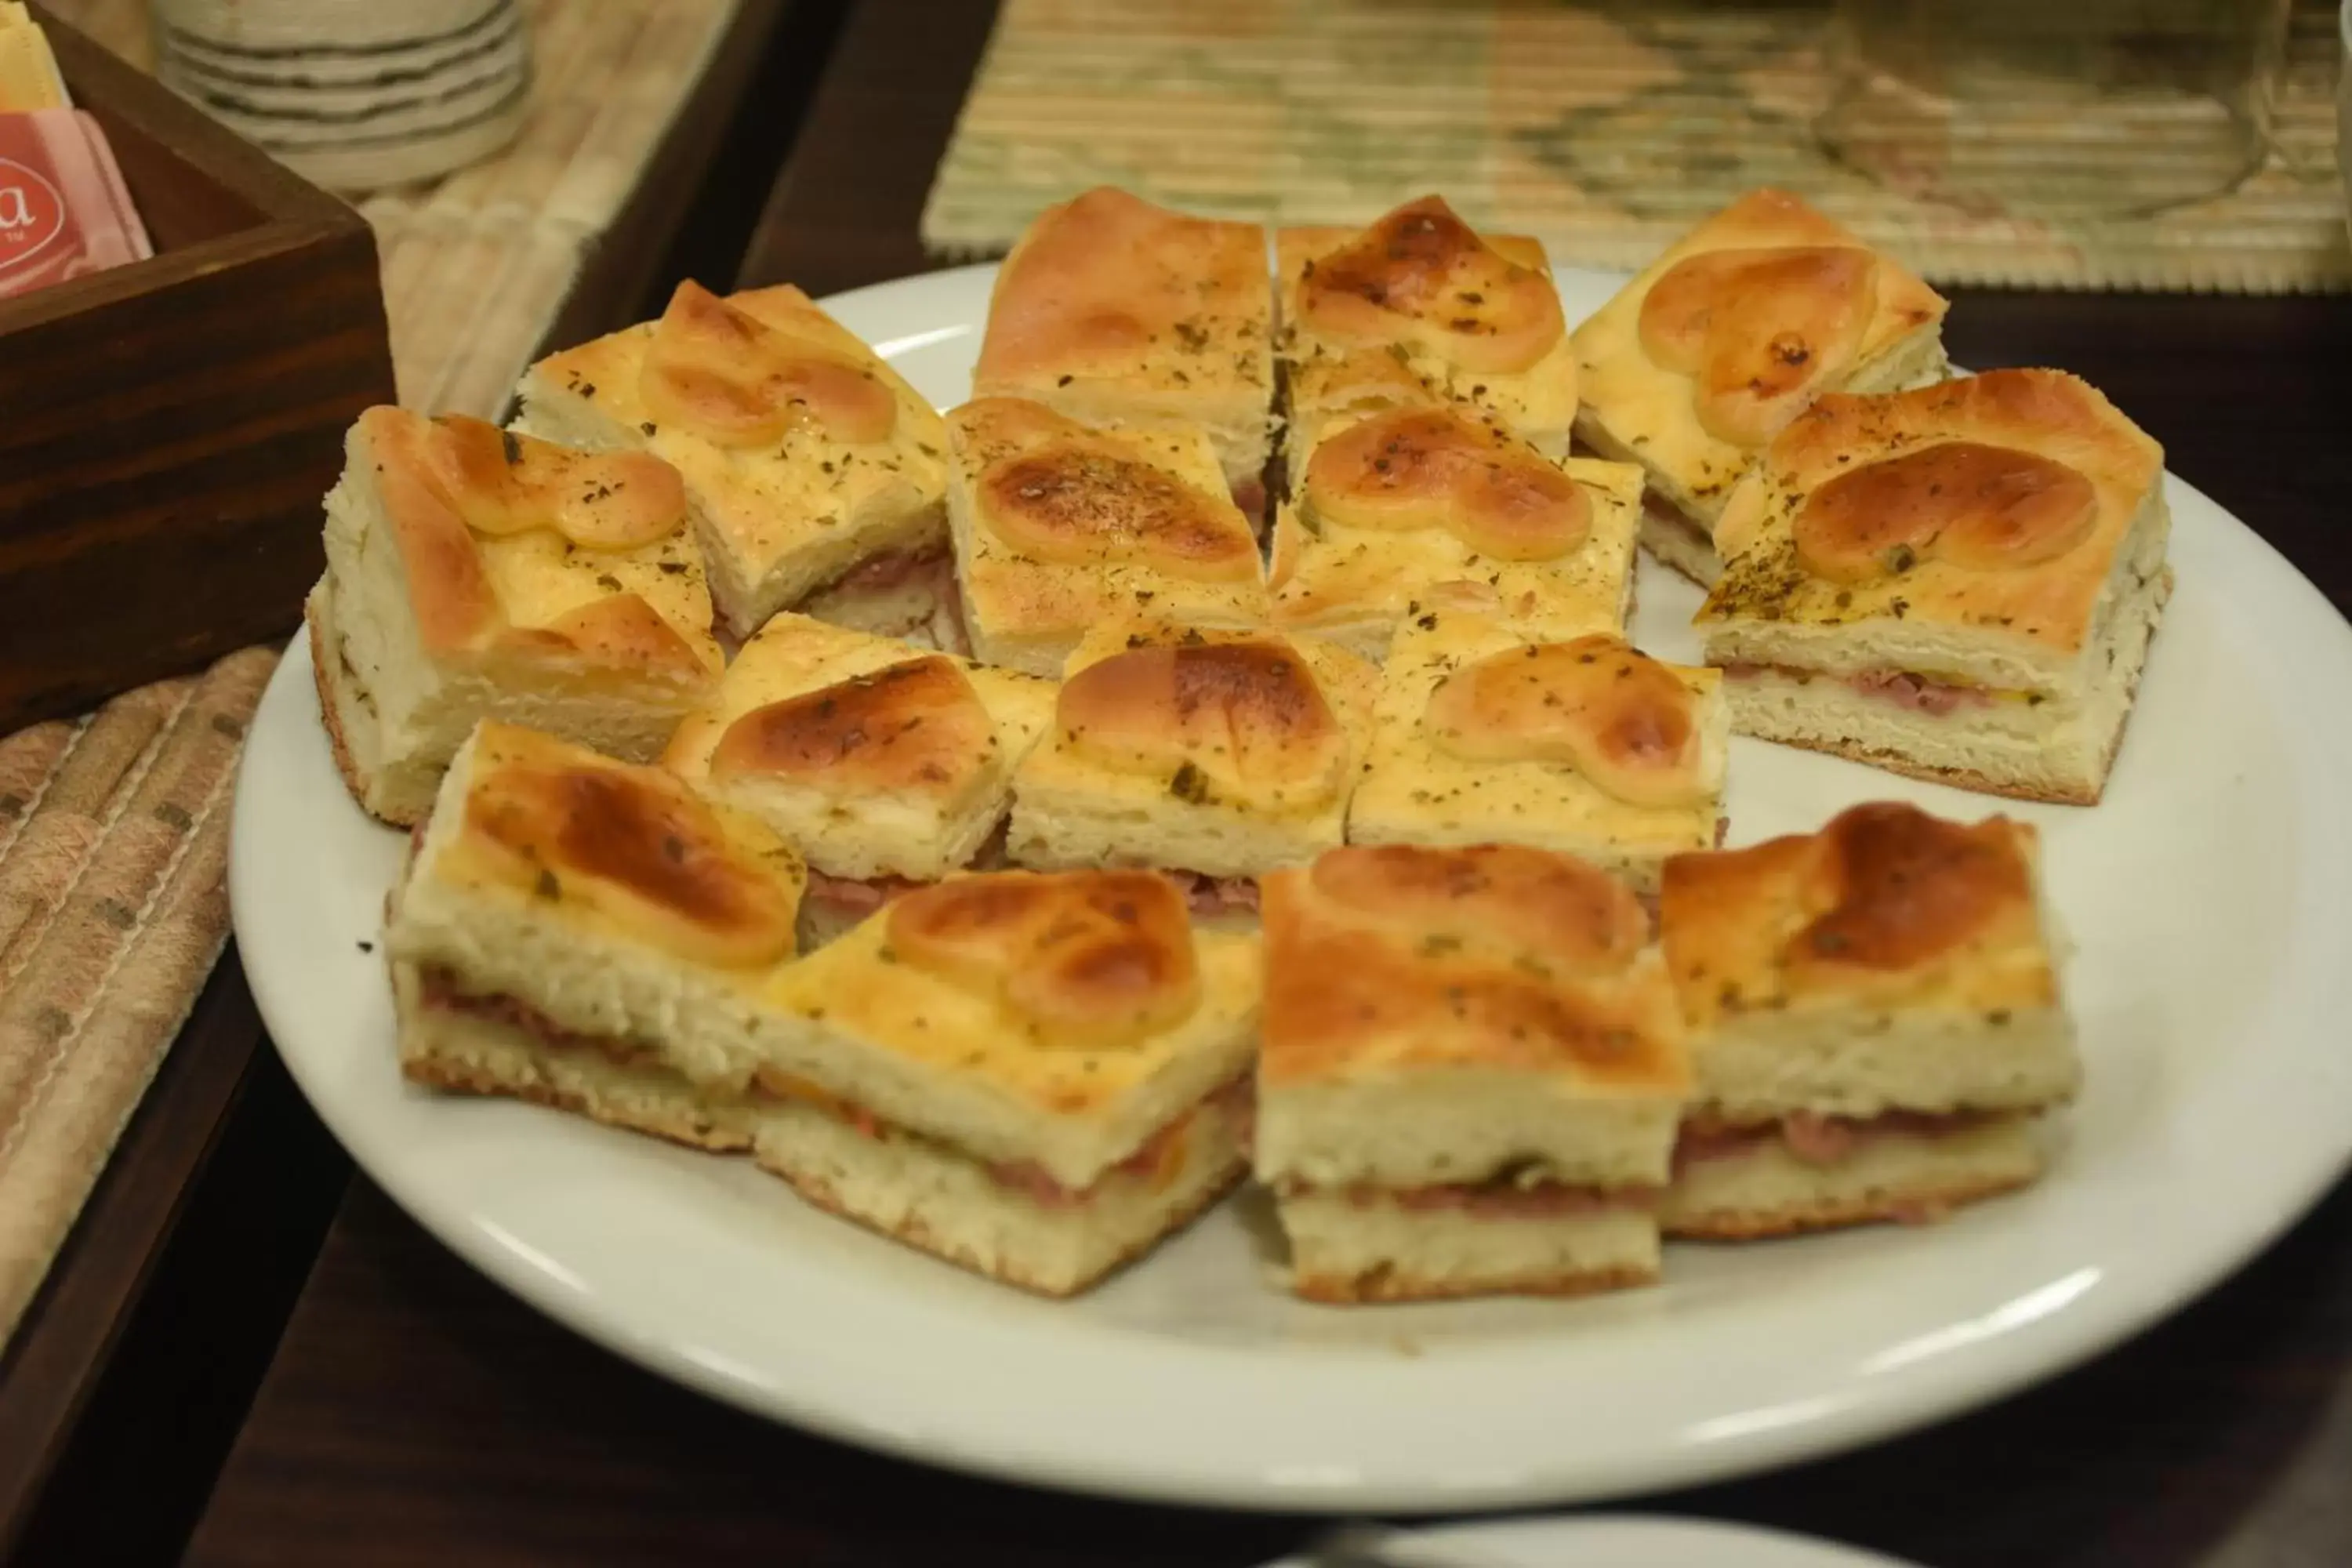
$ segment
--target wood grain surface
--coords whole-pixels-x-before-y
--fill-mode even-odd
[[[364,1185],[345,1205],[192,1548],[196,1564],[810,1563],[1247,1564],[1306,1539],[1307,1521],[1120,1506],[931,1473],[751,1420],[662,1384],[588,1346],[486,1284]],[[2352,1192],[2342,1188],[2242,1275],[2141,1340],[2031,1394],[1864,1454],[1643,1505],[1771,1522],[1895,1552],[1939,1568],[2342,1568],[2352,1550]],[[2343,605],[2352,603],[2352,542],[2340,522],[2352,465],[2333,393],[2352,349],[2352,310],[2337,301],[1968,293],[1953,310],[1952,353],[1969,365],[2060,363],[2096,380],[2168,446],[2174,468],[2252,522]],[[916,216],[986,31],[984,8],[942,0],[866,0],[853,14],[743,269],[746,284],[791,279],[820,293],[923,268]]]
[[[432,1562],[446,1568],[521,1565],[959,1564],[1063,1568],[1238,1568],[1267,1561],[1311,1538],[1314,1521],[1135,1506],[1060,1496],[927,1470],[759,1422],[661,1382],[554,1328],[460,1264],[364,1184],[345,1205],[188,1556],[202,1568],[321,1563],[361,1568]],[[2211,1299],[2118,1352],[2002,1406],[1852,1457],[1639,1505],[1776,1525],[1888,1552],[1933,1568],[2330,1568],[2352,1560],[2352,1500],[2341,1484],[2351,1451],[2352,1194],[2340,1193],[2295,1235]]]
[[[196,827],[195,796],[223,801],[236,736],[201,681],[175,679],[131,694],[90,721],[39,724],[0,742],[0,963],[14,977],[0,994],[0,1124],[17,1127],[0,1163],[0,1238],[55,1237],[58,1205],[19,1202],[28,1153],[114,1127],[139,1106],[0,1360],[0,1562],[114,1564],[176,1560],[323,1235],[349,1168],[270,1055],[234,958],[197,994],[221,934],[220,836],[190,841],[176,865],[154,828]],[[721,281],[730,273],[798,121],[802,89],[822,61],[831,27],[795,30],[793,58],[778,59],[778,18],[810,11],[838,20],[834,0],[681,0],[725,29],[698,35],[711,62],[682,105],[648,95],[688,86],[655,72],[630,75],[628,100],[572,126],[574,141],[597,148],[598,180],[565,184],[575,252],[531,308],[561,335],[593,336],[656,307],[682,266]],[[131,152],[168,184],[147,211],[164,235],[203,240],[208,222],[233,237],[246,212],[169,182],[175,167],[210,153],[161,141]],[[201,943],[173,943],[121,928],[143,889],[154,913],[203,912]],[[136,585],[177,594],[226,621],[238,605],[205,605],[169,551],[158,552]],[[145,27],[145,0],[92,0],[75,8],[120,40]],[[0,408],[29,421],[41,388],[0,354]],[[120,1063],[153,1058],[192,996],[195,1003],[142,1103]],[[331,476],[303,482],[304,552],[316,552],[318,500]],[[267,673],[269,652],[256,649],[222,673],[242,691]],[[1,619],[8,670],[42,622]],[[611,11],[604,0],[541,0],[585,23]],[[496,397],[539,342],[509,342]],[[0,1268],[8,1309],[23,1304],[26,1269]],[[89,984],[111,975],[108,1006],[84,1008]],[[331,202],[338,221],[369,246],[367,226]],[[118,1048],[140,1031],[152,1037],[145,1056]],[[76,1116],[16,1115],[37,1102]],[[0,465],[0,497],[20,471]],[[26,302],[16,324],[47,318]],[[632,0],[643,12],[676,0]],[[0,426],[0,454],[18,431]]]
[[[289,630],[320,564],[317,500],[340,470],[343,433],[361,408],[391,396],[392,373],[371,232],[349,208],[304,184],[137,71],[53,19],[51,42],[78,101],[100,119],[157,247],[156,257],[0,302],[0,614],[8,656],[0,661],[0,734],[35,719],[54,717]]]

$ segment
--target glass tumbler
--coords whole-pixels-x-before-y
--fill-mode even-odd
[[[1969,211],[2047,217],[2147,214],[2227,191],[2262,163],[2267,150],[2273,101],[2283,62],[2291,0],[1838,0],[1832,54],[1836,87],[1815,128],[1830,153],[1894,189]]]

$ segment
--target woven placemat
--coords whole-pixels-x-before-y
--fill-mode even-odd
[[[278,655],[254,647],[229,656],[200,677],[166,681],[123,695],[83,721],[41,724],[0,741],[0,1339],[14,1329],[217,957],[227,934],[227,802],[242,737]]]
[[[648,160],[726,31],[739,0],[529,0],[536,68],[531,115],[518,141],[499,156],[440,180],[377,193],[357,204],[377,231],[395,372],[403,405],[428,411],[497,415],[532,351],[542,342],[589,250],[635,190]],[[153,63],[147,0],[51,0],[53,10],[142,68]]]
[[[2338,43],[2333,5],[2298,5],[2270,162],[2231,194],[2142,219],[2058,222],[1934,205],[1893,192],[1827,158],[1808,129],[1830,86],[1821,54],[1825,5],[1632,0],[1007,0],[926,206],[922,237],[939,255],[1001,254],[1039,208],[1097,183],[1118,184],[1172,206],[1283,222],[1359,223],[1414,194],[1441,190],[1473,221],[1541,236],[1558,261],[1622,268],[1641,265],[1700,216],[1761,183],[1791,187],[1940,283],[2277,293],[2352,289],[2333,119]]]
[[[12,1333],[226,942],[228,799],[241,741],[278,654],[255,647],[228,657],[201,677],[168,680],[125,694],[82,721],[41,724],[0,740],[0,1344]],[[618,215],[731,18],[738,0],[534,0],[539,97],[522,137],[502,156],[432,184],[380,194],[360,205],[378,231],[395,369],[404,405],[494,416],[553,321],[590,248]],[[56,12],[142,68],[151,62],[146,0],[51,0]]]

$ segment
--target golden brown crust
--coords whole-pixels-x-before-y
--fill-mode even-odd
[[[1301,786],[1321,784],[1326,794],[1339,787],[1349,751],[1349,738],[1302,654],[1283,638],[1195,635],[1188,641],[1136,647],[1087,665],[1068,678],[1057,697],[1056,724],[1070,742],[1107,767],[1165,776],[1188,763],[1210,782],[1237,792],[1279,788],[1287,798],[1299,799]]]
[[[632,548],[672,535],[687,523],[688,509],[682,479],[673,467],[646,452],[585,452],[462,416],[444,415],[425,425],[400,420],[396,430],[379,419],[374,426],[381,452],[387,437],[393,450],[412,449],[438,486],[442,496],[473,532],[499,538],[541,527],[551,528],[576,545],[602,550]]]
[[[539,650],[561,657],[584,656],[601,663],[666,676],[684,683],[699,683],[711,673],[698,651],[638,595],[621,594],[580,605],[537,627],[510,627],[500,633],[491,646],[519,651]]]
[[[1785,954],[1795,985],[1852,985],[1860,972],[1912,970],[1958,944],[2019,939],[2032,924],[2031,829],[2021,835],[1999,818],[1971,827],[1945,823],[1906,805],[1887,803],[1850,807],[1825,828],[1828,906],[1800,931]]]
[[[995,724],[959,663],[943,655],[911,659],[762,706],[739,717],[723,731],[707,765],[714,780],[758,773],[821,784],[838,791],[916,791],[945,796],[958,795],[992,763],[996,748]]]
[[[1875,1223],[1914,1224],[1941,1219],[1948,1210],[2032,1185],[2039,1173],[1956,1179],[1938,1185],[1907,1188],[1900,1194],[1878,1194],[1764,1210],[1722,1210],[1667,1222],[1661,1226],[1667,1236],[1682,1239],[1742,1241],[1765,1239],[1812,1231]]]
[[[305,605],[305,622],[320,712],[330,741],[333,762],[352,800],[375,819],[394,826],[410,827],[422,818],[401,820],[381,814],[367,805],[367,785],[352,760],[343,729],[341,707],[332,688],[322,625],[317,604],[318,595],[326,590],[316,588]]]
[[[1979,572],[2033,565],[2064,553],[2081,542],[2096,521],[2097,499],[2091,483],[2080,472],[2036,454],[1962,440],[1933,446],[1848,469],[1808,495],[1796,514],[1793,534],[1800,559],[1818,575],[1850,584],[1893,573],[1904,562],[1939,558]]]
[[[1097,432],[1037,403],[1011,397],[987,397],[961,406],[946,418],[953,449],[953,523],[964,614],[974,650],[983,659],[1042,675],[1057,674],[1071,648],[1091,626],[1148,615],[1203,626],[1253,626],[1265,618],[1265,597],[1257,538],[1231,497],[1210,435],[1197,426],[1173,425]]]
[[[1278,231],[1277,265],[1282,282],[1284,384],[1293,426],[1308,434],[1320,416],[1465,403],[1489,411],[1509,429],[1549,456],[1564,455],[1577,406],[1578,368],[1540,244],[1524,236],[1473,236],[1434,198],[1391,213],[1370,230],[1297,226]],[[1523,361],[1516,369],[1487,368],[1504,361]]]
[[[674,776],[658,768],[632,766],[517,727],[487,721],[476,733],[461,823],[454,847],[471,872],[548,900],[577,902],[689,962],[732,967],[754,967],[792,955],[801,868],[789,848],[762,830],[755,836],[765,859],[751,852],[744,824],[722,816]]]
[[[1584,400],[1577,432],[1586,445],[1612,457],[1637,458],[1653,470],[1657,494],[1711,531],[1734,482],[1770,436],[1811,397],[1869,374],[1933,374],[1940,368],[1940,353],[1926,342],[1946,312],[1947,301],[1890,258],[1870,251],[1860,238],[1788,193],[1765,188],[1744,195],[1679,239],[1572,334]]]
[[[845,352],[825,334],[793,331],[791,304],[808,305],[807,296],[789,285],[765,292],[778,308],[757,315],[689,280],[680,282],[651,336],[639,378],[639,395],[657,425],[680,426],[720,447],[772,446],[800,424],[816,423],[842,442],[868,443],[888,439],[898,424],[898,405],[895,389],[872,370],[867,353]]]
[[[1414,1276],[1386,1265],[1363,1274],[1295,1274],[1291,1289],[1302,1299],[1333,1306],[1436,1300],[1505,1294],[1568,1298],[1655,1284],[1660,1276],[1657,1269],[1628,1266],[1571,1273],[1546,1273],[1498,1279],[1482,1276],[1467,1282]]]
[[[1384,216],[1350,240],[1315,258],[1303,270],[1297,292],[1301,324],[1324,338],[1353,344],[1412,343],[1469,371],[1498,373],[1527,371],[1562,340],[1566,330],[1557,293],[1541,269],[1512,260],[1464,223],[1441,196],[1430,195],[1412,201]]]
[[[703,1115],[663,1115],[632,1110],[596,1097],[563,1089],[539,1079],[512,1079],[482,1066],[430,1055],[403,1055],[401,1071],[411,1081],[444,1091],[510,1098],[583,1116],[608,1126],[656,1136],[689,1148],[720,1153],[742,1152],[751,1148],[751,1136]]]
[[[1190,397],[1265,386],[1271,300],[1261,226],[1175,214],[1116,188],[1099,187],[1039,214],[1000,269],[973,380],[975,394],[1048,394],[1073,382],[1101,382],[1136,391],[1181,392]]]
[[[1684,258],[1655,280],[1643,300],[1637,332],[1654,363],[1691,377],[1697,421],[1712,435],[1740,447],[1759,446],[1787,423],[1811,393],[1851,365],[1875,307],[1877,258],[1856,246],[1807,246],[1782,248],[1712,250]]]
[[[1379,413],[1349,426],[1315,447],[1307,465],[1302,499],[1309,513],[1330,523],[1365,529],[1447,528],[1474,550],[1503,561],[1553,560],[1581,546],[1591,529],[1592,505],[1585,492],[1555,463],[1502,429],[1455,408],[1405,408]]]
[[[1268,967],[1260,1081],[1269,1086],[1419,1068],[1472,1066],[1550,1077],[1564,1085],[1632,1094],[1682,1095],[1690,1085],[1680,1023],[1654,949],[1642,947],[1647,922],[1629,891],[1589,866],[1542,851],[1500,845],[1454,850],[1384,845],[1332,851],[1312,869],[1282,869],[1261,883]]]
[[[1780,434],[1727,508],[1717,535],[1728,564],[1698,617],[1703,625],[1754,616],[1810,625],[1838,625],[1892,616],[1961,625],[2069,653],[2081,649],[2116,562],[2162,470],[2162,450],[2092,386],[2062,371],[2005,369],[1885,396],[1825,395]]]
[[[907,895],[889,906],[888,942],[903,962],[992,998],[1024,1016],[1048,1045],[1113,1047],[1160,1033],[1182,1022],[1201,1004],[1201,976],[1187,910],[1173,883],[1153,872],[1105,870],[1059,873],[1004,872],[960,877]]]
[[[1213,583],[1248,582],[1259,574],[1257,543],[1246,520],[1225,494],[1202,489],[1116,436],[1096,433],[1036,404],[1013,399],[982,399],[961,406],[951,416],[952,426],[971,451],[988,455],[977,473],[973,499],[982,522],[1010,547],[1037,560],[1066,564],[1136,563],[1171,576]]]
[[[498,626],[503,618],[471,531],[447,495],[428,454],[433,438],[431,424],[402,410],[383,405],[364,411],[358,421],[355,457],[366,458],[408,581],[410,600],[424,647],[431,653],[443,654],[469,648]]]
[[[1786,837],[1745,849],[1678,855],[1665,864],[1660,910],[1666,962],[1690,1024],[1703,1029],[1747,1011],[1811,1004],[1883,1005],[1940,1000],[1991,1008],[2053,1005],[2057,990],[2035,898],[2035,831],[2000,816],[1971,825],[1950,823],[1898,802],[1850,807],[1815,835]]]
[[[1446,951],[1491,945],[1509,959],[1528,958],[1546,972],[1565,975],[1607,975],[1630,965],[1650,938],[1649,921],[1633,894],[1621,882],[1573,858],[1512,844],[1491,844],[1442,851],[1409,846],[1352,846],[1323,855],[1307,873],[1313,890],[1370,923],[1391,925],[1418,941],[1437,932]]]
[[[1680,675],[1612,635],[1592,634],[1565,642],[1536,644],[1491,655],[1445,677],[1432,694],[1425,715],[1434,745],[1473,762],[1537,760],[1570,765],[1614,798],[1640,806],[1695,805],[1716,793],[1699,720],[1700,700]]]
[[[747,637],[776,612],[810,599],[877,555],[943,544],[946,434],[939,414],[894,369],[794,287],[782,284],[712,300],[698,290],[683,290],[664,320],[636,324],[538,361],[523,379],[524,419],[551,433],[572,433],[598,446],[644,446],[678,468],[696,510],[696,531],[708,552],[719,607],[737,638]]]
[[[457,416],[430,420],[392,406],[365,410],[357,423],[352,459],[366,468],[399,554],[421,642],[436,658],[507,651],[604,666],[677,684],[701,685],[714,674],[718,650],[701,648],[640,594],[620,590],[610,573],[598,576],[602,595],[535,626],[520,626],[501,596],[486,551],[524,552],[539,530],[561,536],[565,571],[682,537],[688,524],[682,484],[671,466],[646,453],[584,453]],[[697,580],[691,597],[708,624],[708,603]]]
[[[911,1215],[896,1226],[882,1226],[847,1205],[832,1184],[810,1173],[790,1170],[762,1157],[761,1166],[787,1184],[806,1201],[843,1219],[894,1239],[977,1275],[1053,1300],[1065,1300],[1091,1288],[1192,1224],[1240,1183],[1247,1170],[1238,1163],[1228,1179],[1209,1184],[1193,1201],[1171,1214],[1164,1226],[1133,1243],[1087,1277],[1064,1284],[1049,1285],[1033,1274],[1001,1265],[982,1267],[967,1245],[954,1237],[936,1232],[918,1216]]]

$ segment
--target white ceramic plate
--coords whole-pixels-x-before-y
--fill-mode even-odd
[[[361,816],[336,780],[299,643],[280,668],[254,724],[236,799],[231,881],[239,948],[263,1015],[298,1082],[362,1168],[455,1251],[544,1312],[625,1356],[721,1399],[849,1441],[940,1464],[1066,1488],[1200,1503],[1320,1510],[1457,1510],[1597,1498],[1743,1473],[1874,1439],[1995,1398],[2082,1360],[2184,1303],[2245,1259],[2316,1199],[2352,1151],[2352,967],[2344,889],[2352,886],[2352,636],[2319,594],[2245,528],[2185,485],[2172,484],[2179,586],[2105,805],[2021,809],[2042,827],[2053,894],[2082,949],[2070,978],[2089,1075],[2056,1170],[2042,1186],[1927,1229],[1877,1229],[1748,1248],[1675,1248],[1663,1288],[1594,1300],[1336,1310],[1297,1304],[1270,1285],[1266,1216],[1243,1198],[1081,1301],[1055,1305],[992,1286],[818,1214],[758,1172],[517,1103],[439,1099],[403,1085],[375,934],[401,840]],[[1850,803],[1895,795],[1968,817],[1999,804],[1804,752],[1736,741],[1729,811],[1736,843],[1811,827]],[[853,292],[831,306],[943,405],[964,395],[991,274],[973,268]],[[1645,563],[1637,639],[1655,653],[1691,658],[1691,588]],[[1576,272],[1560,280],[1573,316],[1598,306],[1616,280]]]
[[[1894,1559],[1832,1543],[1781,1532],[1703,1521],[1622,1515],[1494,1521],[1432,1529],[1381,1541],[1381,1551],[1402,1568],[1913,1568]],[[1267,1568],[1315,1568],[1309,1558],[1291,1558]]]

